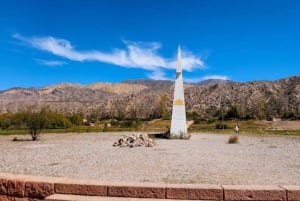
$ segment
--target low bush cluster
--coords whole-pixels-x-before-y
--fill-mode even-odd
[[[234,144],[238,143],[238,136],[236,135],[231,135],[229,138],[228,143],[230,144]]]
[[[227,127],[227,124],[223,123],[217,123],[215,127],[217,129],[227,129],[228,125]]]

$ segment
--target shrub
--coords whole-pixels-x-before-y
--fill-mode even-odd
[[[228,143],[230,144],[234,144],[238,143],[238,136],[236,135],[231,135],[229,138]]]
[[[46,115],[47,117],[47,123],[45,127],[45,128],[52,129],[58,129],[69,128],[73,125],[72,124],[68,118],[61,114],[55,113],[48,111]]]
[[[102,131],[103,132],[107,132],[108,130],[108,125],[109,124],[105,123],[103,128]]]
[[[236,106],[232,106],[229,110],[229,112],[228,110],[224,117],[226,120],[231,119],[236,119],[240,117]]]
[[[195,112],[193,112],[193,114],[192,119],[193,119],[195,124],[200,124],[201,118],[199,114]]]
[[[200,118],[196,117],[198,118],[194,118],[194,124],[200,124],[201,122]]]
[[[218,129],[226,129],[227,128],[227,124],[223,123],[217,123],[215,128]]]
[[[69,121],[74,125],[80,126],[83,122],[83,120],[82,116],[81,116],[78,114],[73,114],[73,115],[68,117]]]
[[[295,114],[293,112],[289,111],[290,112],[285,112],[282,117],[282,119],[286,120],[290,119],[288,120],[294,120],[295,118]]]
[[[217,120],[214,118],[207,118],[206,122],[209,124],[213,123]]]

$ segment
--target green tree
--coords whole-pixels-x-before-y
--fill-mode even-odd
[[[39,137],[39,135],[41,132],[46,126],[48,122],[47,115],[47,111],[46,109],[42,109],[39,111],[35,111],[32,109],[28,109],[24,114],[26,115],[25,122],[27,126],[28,127],[33,141],[37,140]]]
[[[231,106],[231,107],[227,112],[224,117],[226,119],[236,119],[240,117],[236,106]]]
[[[83,122],[83,120],[82,116],[81,116],[78,114],[73,114],[73,115],[68,117],[69,121],[74,125],[80,126]]]
[[[46,115],[47,117],[47,123],[46,128],[53,129],[61,129],[68,128],[72,126],[72,124],[68,118],[63,115],[58,113],[54,113],[49,111]]]
[[[11,126],[15,129],[26,129],[26,116],[23,111],[20,111],[16,113],[11,116],[11,124],[12,124]]]
[[[7,128],[11,127],[12,123],[11,118],[12,115],[10,114],[4,114],[0,116],[0,128],[3,129],[9,129]]]
[[[169,111],[168,113],[168,109],[167,105],[169,101],[168,96],[166,95],[162,95],[159,103],[160,111],[161,116],[163,120],[169,120],[171,117]]]
[[[192,114],[192,119],[193,117],[194,124],[200,124],[201,119],[200,114],[194,111]]]

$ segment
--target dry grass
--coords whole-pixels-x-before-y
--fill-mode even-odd
[[[226,125],[227,125],[227,129],[216,129],[216,124],[220,122],[216,121],[218,122],[213,122],[205,123],[207,122],[202,122],[199,124],[194,124],[189,128],[189,132],[200,132],[211,133],[230,134],[235,133],[234,128],[236,124],[239,124],[240,128],[240,133],[243,134],[266,134],[293,135],[300,135],[300,121],[275,121],[255,120],[250,120],[246,121],[225,121]]]
[[[141,130],[143,131],[150,132],[152,131],[157,132],[161,132],[163,133],[168,131],[170,127],[171,122],[170,120],[166,120],[156,119],[158,120],[154,120],[143,124]]]
[[[300,135],[300,121],[281,121],[249,120],[247,121],[228,121],[222,122],[227,125],[227,129],[216,129],[216,124],[220,123],[219,121],[211,122],[203,122],[203,121],[198,124],[192,124],[188,129],[189,133],[199,133],[197,132],[208,133],[231,134],[235,132],[234,129],[235,125],[238,123],[240,127],[240,134],[263,134],[286,135]],[[137,128],[110,128],[106,131],[116,132],[135,131],[151,132],[160,133],[164,133],[169,129],[171,124],[170,120],[165,120],[157,119],[152,121],[146,122],[142,122],[141,126]],[[71,128],[65,129],[44,129],[42,133],[72,133],[95,132],[100,132],[104,131],[102,125],[96,125],[95,127],[87,126],[76,126]],[[0,129],[0,135],[29,134],[29,130],[14,130],[6,129],[4,130]]]
[[[238,143],[238,136],[236,135],[231,135],[229,138],[228,143],[230,144],[234,144]]]

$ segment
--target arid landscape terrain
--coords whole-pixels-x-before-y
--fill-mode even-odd
[[[39,141],[22,140],[31,138],[26,135],[7,135],[11,132],[0,136],[0,172],[53,176],[106,181],[185,183],[227,184],[259,184],[263,185],[276,184],[287,184],[300,185],[298,177],[300,168],[299,136],[300,128],[299,118],[300,106],[300,77],[297,76],[275,81],[262,81],[243,83],[218,80],[211,80],[196,84],[185,84],[185,95],[187,112],[192,115],[197,114],[201,119],[200,123],[193,123],[191,119],[189,130],[192,136],[189,140],[179,140],[155,139],[155,147],[124,148],[111,146],[122,136],[132,134],[127,132],[107,132],[116,129],[122,129],[121,124],[114,128],[112,124],[116,115],[123,114],[135,114],[134,122],[157,113],[159,118],[141,122],[137,127],[128,126],[138,133],[160,132],[168,130],[170,120],[159,117],[163,113],[162,108],[170,114],[174,82],[168,81],[134,80],[115,84],[105,83],[97,83],[89,85],[67,84],[48,86],[41,88],[15,88],[0,92],[0,108],[2,115],[14,113],[28,107],[41,108],[46,107],[52,111],[66,115],[71,114],[81,114],[84,118],[94,113],[99,118],[112,113],[111,120],[107,119],[94,125],[84,125],[83,128],[94,129],[91,133],[77,133],[81,129],[80,125],[71,127],[73,134],[69,133],[66,127],[61,130],[62,134],[42,134]],[[233,134],[235,124],[240,124],[241,134],[236,144],[228,144],[229,134]],[[216,125],[223,121],[223,114],[226,118],[226,129],[216,129]],[[285,135],[265,135],[268,133]],[[232,115],[231,111],[235,111],[236,116]],[[234,118],[227,118],[230,113]]]
[[[174,83],[170,81],[138,80],[133,80],[115,84],[107,83],[97,83],[89,85],[71,84],[62,84],[37,88],[15,88],[0,92],[0,112],[15,112],[29,105],[33,105],[36,107],[49,107],[51,110],[68,114],[79,113],[85,116],[95,113],[102,116],[111,113],[130,113],[134,111],[138,118],[146,118],[150,115],[159,112],[162,99],[163,99],[169,113],[171,111]],[[241,118],[251,117],[264,119],[270,116],[279,118],[285,116],[292,115],[293,118],[299,118],[300,108],[300,76],[295,76],[275,81],[262,81],[242,83],[220,80],[207,80],[197,84],[185,84],[185,98],[187,111],[192,112],[196,112],[203,117],[218,116],[222,111],[225,113],[235,106]]]
[[[178,183],[223,184],[246,184],[275,185],[280,184],[299,185],[300,165],[300,152],[298,148],[300,141],[299,136],[245,135],[239,136],[239,144],[227,144],[229,135],[223,134],[199,134],[193,133],[189,140],[178,140],[154,139],[156,144],[154,147],[121,148],[112,146],[114,142],[123,135],[129,135],[133,133],[86,133],[84,134],[44,134],[39,142],[30,141],[12,142],[13,136],[0,136],[1,151],[0,156],[0,172],[73,178],[103,181],[132,182]]]

